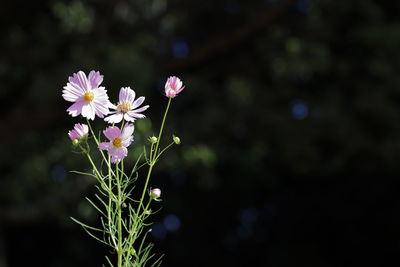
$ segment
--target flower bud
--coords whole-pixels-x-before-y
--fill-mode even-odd
[[[153,136],[151,138],[150,136],[148,140],[151,141],[149,142],[153,144],[157,142],[158,138],[157,140],[157,137]]]
[[[165,86],[165,95],[170,98],[173,98],[179,94],[185,87],[184,85],[183,87],[183,83],[178,77],[174,76],[172,76],[168,78],[166,83]]]
[[[156,199],[160,197],[161,195],[161,190],[158,188],[153,188],[155,189],[151,189],[150,192],[150,196],[154,199]]]
[[[180,138],[174,135],[173,136],[173,140],[175,144],[179,145],[181,143]]]
[[[74,139],[73,141],[72,139],[72,145],[75,146],[79,144],[79,140],[78,139]]]

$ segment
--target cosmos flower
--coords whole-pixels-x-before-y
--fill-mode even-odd
[[[74,117],[81,115],[94,121],[95,115],[102,118],[109,113],[109,109],[110,101],[109,103],[107,92],[104,87],[99,87],[103,79],[103,75],[92,70],[87,77],[83,70],[76,73],[69,77],[68,82],[61,94],[65,100],[71,102],[75,102],[66,110]]]
[[[107,151],[111,157],[111,161],[114,163],[118,163],[122,159],[127,156],[128,150],[127,152],[127,147],[132,143],[133,139],[134,125],[132,124],[126,124],[122,131],[116,126],[107,127],[103,132],[109,141],[110,142],[103,142],[98,145],[99,150],[107,150]]]
[[[182,82],[179,78],[175,76],[172,76],[168,78],[166,83],[165,86],[165,95],[170,98],[173,98],[181,92],[185,87],[184,87]]]
[[[149,105],[144,106],[139,108],[139,107],[144,101],[146,97],[140,97],[135,100],[135,93],[130,87],[120,88],[119,97],[119,101],[116,106],[111,104],[110,107],[116,110],[109,113],[113,114],[105,118],[105,121],[112,123],[119,123],[123,119],[130,122],[134,122],[136,119],[145,117],[146,116],[140,113],[148,109]]]
[[[70,130],[68,133],[69,138],[73,141],[76,140],[80,140],[83,138],[88,136],[88,129],[89,131],[88,125],[84,124],[78,124],[80,123],[76,124],[75,123],[74,129]]]

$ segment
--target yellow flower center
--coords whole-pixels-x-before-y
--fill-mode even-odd
[[[118,148],[122,147],[122,140],[119,138],[115,138],[112,142],[112,143],[114,147]]]
[[[83,99],[87,102],[91,102],[94,98],[94,94],[91,92],[90,91],[86,91],[83,97]]]
[[[131,110],[131,106],[129,102],[125,101],[120,103],[119,103],[117,107],[118,111],[125,113],[126,113]]]
[[[169,87],[174,91],[176,91],[176,88],[174,87]]]

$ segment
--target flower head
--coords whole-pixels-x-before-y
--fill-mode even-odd
[[[76,73],[69,77],[68,82],[61,94],[65,100],[71,102],[75,102],[66,110],[74,117],[81,115],[94,121],[95,115],[102,118],[109,113],[109,109],[110,101],[109,103],[107,92],[104,87],[100,87],[100,85],[103,80],[103,75],[92,70],[87,77],[83,70]]]
[[[120,160],[127,156],[128,150],[127,152],[127,147],[132,143],[133,139],[134,125],[132,124],[126,124],[122,131],[116,126],[107,127],[103,132],[106,137],[110,142],[103,142],[98,145],[98,148],[102,150],[107,150],[107,151],[111,157],[111,161],[114,163],[120,162]]]
[[[161,190],[159,188],[155,188],[150,190],[150,194],[151,198],[156,199],[160,197],[161,195]]]
[[[70,130],[68,133],[69,138],[73,141],[75,142],[80,140],[88,136],[88,130],[89,130],[87,125],[85,124],[81,124],[77,123],[79,124],[75,124],[74,129]]]
[[[139,108],[139,107],[144,101],[146,97],[140,97],[135,100],[135,93],[130,87],[120,88],[119,101],[117,105],[110,105],[111,109],[112,108],[116,110],[109,113],[113,114],[105,118],[105,121],[112,123],[119,123],[124,119],[127,121],[134,122],[138,118],[143,118],[146,116],[140,113],[148,109],[149,105],[144,106]]]
[[[184,87],[182,82],[179,78],[175,76],[172,76],[168,78],[166,83],[165,86],[165,93],[167,97],[172,98],[179,94],[185,87]]]

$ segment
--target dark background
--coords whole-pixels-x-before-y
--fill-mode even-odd
[[[162,188],[164,208],[156,215],[151,239],[156,245],[156,253],[166,253],[163,266],[386,266],[399,264],[400,238],[400,74],[400,2],[371,0],[338,1],[334,0],[216,0],[212,1],[162,0],[101,0],[73,1],[49,0],[45,1],[2,1],[0,12],[0,267],[33,266],[101,266],[108,251],[68,218],[73,216],[92,224],[98,223],[98,216],[83,198],[95,192],[93,179],[67,172],[71,170],[87,170],[89,165],[81,156],[73,153],[66,132],[77,122],[85,122],[80,118],[71,118],[65,111],[69,105],[60,95],[69,75],[78,71],[99,70],[105,77],[103,83],[114,102],[121,86],[130,86],[150,104],[146,119],[138,121],[130,158],[141,151],[146,138],[157,131],[167,100],[162,94],[163,83],[170,74],[182,77],[187,88],[174,101],[167,123],[166,136],[176,133],[183,143],[168,153],[156,168],[150,186]],[[97,119],[96,130],[106,125]]]

